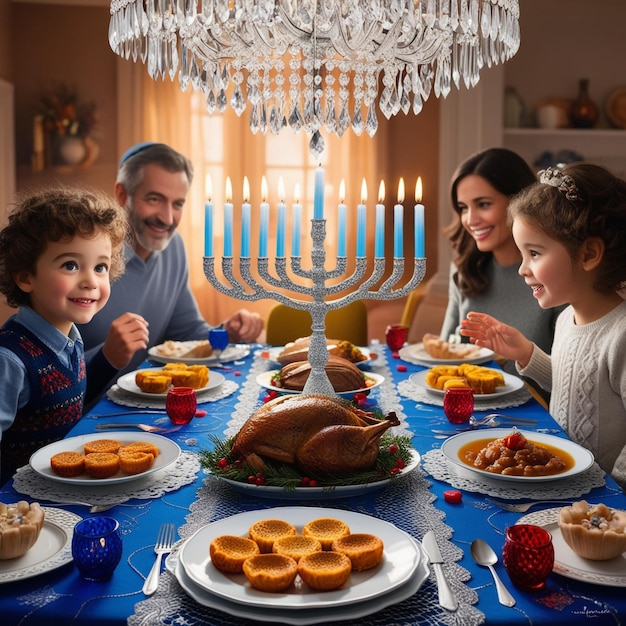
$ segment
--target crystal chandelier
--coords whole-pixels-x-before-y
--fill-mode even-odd
[[[228,105],[240,116],[249,105],[249,124],[253,133],[279,133],[283,128],[304,129],[311,135],[310,149],[317,155],[325,149],[320,129],[341,136],[350,127],[358,135],[365,130],[371,137],[379,127],[375,103],[387,119],[401,111],[419,113],[434,87],[436,97],[446,97],[453,85],[476,86],[481,68],[506,61],[518,51],[520,41],[518,0],[111,0],[109,42],[114,52],[127,59],[142,60],[153,79],[178,78],[183,92],[189,85],[205,94],[208,112],[223,112]]]

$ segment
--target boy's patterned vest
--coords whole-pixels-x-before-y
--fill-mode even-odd
[[[31,454],[38,449],[50,443],[61,440],[81,417],[86,384],[84,353],[80,352],[78,361],[72,369],[62,365],[56,353],[38,339],[36,335],[14,320],[9,320],[0,331],[0,345],[12,351],[22,360],[26,368],[31,390],[31,396],[27,404],[19,410],[11,427],[2,433],[0,457],[1,471],[0,484],[4,484],[15,473],[16,469],[28,463]]]

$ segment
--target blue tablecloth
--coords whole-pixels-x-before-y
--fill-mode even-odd
[[[253,623],[199,605],[185,595],[171,573],[164,572],[158,592],[148,600],[140,590],[154,560],[153,544],[162,521],[174,521],[183,540],[198,526],[243,511],[280,506],[326,506],[377,515],[419,539],[432,526],[443,549],[446,569],[464,605],[463,613],[450,613],[437,606],[436,586],[432,574],[413,597],[370,616],[354,620],[354,624],[518,624],[585,623],[591,617],[595,624],[620,624],[626,614],[626,596],[623,587],[600,585],[552,574],[545,589],[530,594],[513,588],[501,562],[495,567],[518,601],[514,608],[499,606],[490,572],[471,561],[469,546],[474,537],[482,537],[501,555],[505,528],[518,520],[521,514],[505,512],[488,501],[481,492],[465,490],[461,504],[447,504],[442,495],[451,486],[419,469],[377,493],[325,501],[270,500],[239,492],[200,470],[192,482],[149,499],[132,499],[107,511],[121,523],[124,540],[124,557],[110,581],[102,583],[85,583],[71,562],[49,572],[40,572],[22,580],[1,582],[0,612],[4,624],[30,625],[55,623],[72,624],[236,624]],[[255,402],[260,406],[266,391],[254,387],[254,372],[273,367],[255,351],[246,359],[233,365],[233,370],[221,372],[236,390],[226,398],[200,405],[209,415],[167,436],[191,453],[210,446],[208,434],[222,435],[233,427],[233,418]],[[414,446],[424,458],[435,453],[444,439],[432,431],[450,428],[441,407],[402,396],[394,398],[388,387],[381,387],[371,393],[370,402],[397,402],[405,427],[414,435]],[[132,414],[132,410],[104,398],[90,415],[85,416],[68,436],[93,433],[97,423],[128,421],[150,424],[160,420],[160,416]],[[382,345],[376,371],[384,371],[393,379],[394,389],[401,389],[412,374],[425,368],[393,359]],[[596,487],[583,497],[593,502],[604,501],[617,508],[626,509],[626,497],[608,476],[605,485]],[[550,430],[559,429],[543,408],[532,399],[505,412],[538,419],[538,426]],[[10,502],[25,497],[8,484],[0,492],[1,501]],[[62,507],[83,517],[91,515],[85,506],[66,505]],[[120,410],[128,412],[125,417],[95,418],[92,414],[101,415]]]

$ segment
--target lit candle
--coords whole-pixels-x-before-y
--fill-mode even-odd
[[[384,258],[385,225],[385,208],[383,204],[384,201],[385,191],[384,181],[381,181],[379,188],[378,202],[376,206],[375,237],[375,258]]]
[[[361,190],[361,202],[357,208],[357,249],[356,256],[361,258],[365,257],[366,239],[366,208],[365,204],[367,200],[367,188],[365,179],[363,178]]]
[[[268,188],[265,176],[262,176],[262,200],[260,208],[260,220],[259,243],[259,256],[264,258],[267,257],[267,245],[269,233],[269,204],[266,202],[268,194]]]
[[[422,184],[421,177],[418,177],[416,184],[415,195],[415,215],[414,219],[415,235],[415,258],[425,258],[425,248],[424,239],[425,235],[424,214],[424,206],[421,202],[422,198]]]
[[[291,253],[295,258],[300,256],[301,219],[302,211],[302,206],[300,202],[300,186],[296,183],[294,190],[294,203],[292,207],[292,248]]]
[[[230,177],[227,177],[226,182],[226,201],[224,205],[224,257],[232,257],[233,222],[232,186]]]
[[[210,174],[207,174],[205,181],[205,188],[207,200],[205,204],[205,257],[213,257],[213,214],[212,191],[212,182]]]
[[[286,218],[286,206],[284,200],[285,195],[283,178],[279,176],[278,185],[279,198],[278,209],[277,236],[276,245],[276,256],[281,258],[285,256],[285,240]]]
[[[342,178],[340,185],[339,192],[340,202],[338,208],[338,257],[346,257],[346,216],[347,207],[345,203],[345,184]]]
[[[313,219],[324,219],[324,171],[320,166],[315,170],[314,193],[314,212]]]
[[[403,205],[405,193],[403,177],[401,177],[399,182],[397,203],[394,207],[394,258],[403,258]]]
[[[250,196],[250,191],[249,182],[246,176],[244,176],[243,187],[242,223],[241,238],[241,257],[250,257],[250,237],[251,215],[251,206],[249,202]]]

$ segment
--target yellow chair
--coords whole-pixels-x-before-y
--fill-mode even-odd
[[[327,338],[346,340],[357,346],[368,346],[367,310],[363,301],[358,300],[346,306],[328,312],[325,319],[325,333]],[[269,313],[266,325],[266,340],[269,345],[280,346],[299,338],[311,335],[312,318],[308,311],[295,309],[279,303]]]

